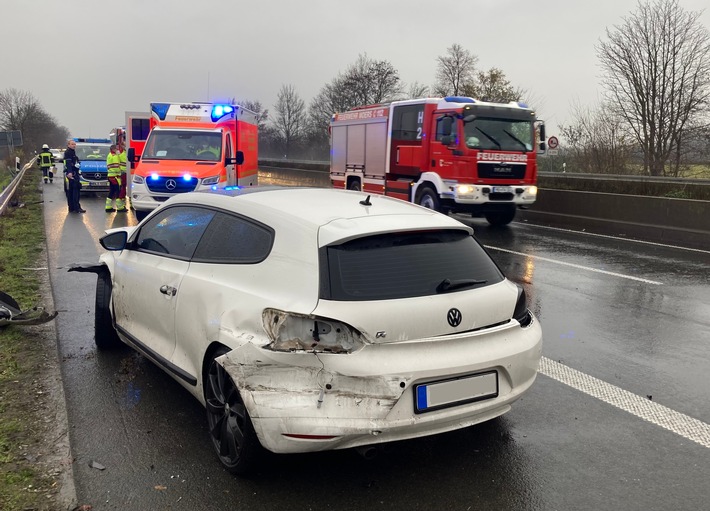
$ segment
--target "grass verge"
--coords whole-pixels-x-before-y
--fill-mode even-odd
[[[59,473],[46,462],[53,457],[51,407],[46,386],[48,366],[56,356],[56,341],[40,327],[0,326],[0,510],[53,511],[62,509],[59,499]],[[36,172],[28,171],[14,196],[22,206],[8,209],[0,219],[0,289],[14,298],[23,310],[42,304],[42,279],[48,281],[45,271],[36,269],[46,267],[44,223],[42,213],[42,196]]]

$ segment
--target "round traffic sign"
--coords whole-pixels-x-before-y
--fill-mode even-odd
[[[552,136],[548,138],[548,147],[551,149],[555,149],[558,147],[559,143],[558,137]]]

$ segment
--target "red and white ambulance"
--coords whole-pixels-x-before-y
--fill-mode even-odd
[[[535,112],[523,103],[489,103],[466,97],[447,97],[397,101],[386,104],[362,106],[333,116],[331,122],[331,156],[330,173],[332,186],[388,195],[444,212],[467,213],[473,216],[484,216],[492,225],[505,225],[512,221],[518,208],[533,204],[537,196],[537,152],[545,150],[544,124],[537,120]]]
[[[142,218],[170,197],[178,193],[235,186],[243,187],[256,185],[258,175],[257,114],[238,105],[203,103],[152,103],[147,138],[140,140],[145,133],[144,119],[139,115],[135,115],[129,120],[127,115],[127,127],[138,123],[138,129],[128,129],[128,160],[131,164],[130,189],[130,198],[137,217]]]

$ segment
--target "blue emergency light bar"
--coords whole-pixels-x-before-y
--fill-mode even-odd
[[[73,138],[72,140],[76,142],[87,143],[111,143],[111,139],[93,138]]]
[[[160,120],[165,120],[170,104],[168,103],[151,103],[151,110],[157,115]]]
[[[235,112],[235,108],[230,105],[214,105],[212,109],[211,116],[212,121],[215,122],[217,121],[226,115],[231,114]]]

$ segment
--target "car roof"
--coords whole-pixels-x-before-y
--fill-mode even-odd
[[[275,222],[285,226],[289,224],[319,232],[319,246],[369,234],[408,230],[419,230],[451,228],[474,232],[470,227],[450,217],[405,201],[384,196],[362,192],[321,188],[263,186],[241,189],[234,187],[210,191],[201,191],[176,195],[165,204],[189,203],[217,207],[243,214],[271,225]]]

